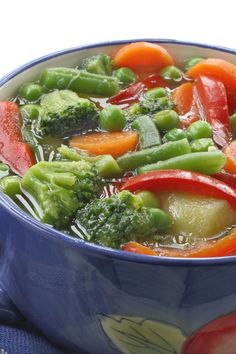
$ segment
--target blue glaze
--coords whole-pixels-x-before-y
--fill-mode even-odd
[[[153,257],[128,253],[101,247],[70,237],[35,220],[16,206],[8,197],[0,194],[0,243],[1,247],[0,274],[2,284],[9,297],[24,316],[47,336],[63,346],[93,354],[111,354],[119,352],[141,353],[135,346],[124,349],[120,332],[113,328],[117,326],[124,332],[135,324],[143,329],[151,324],[156,326],[156,332],[163,326],[176,330],[181,338],[189,336],[195,331],[214,319],[236,310],[236,256],[214,259],[173,259]],[[87,49],[124,44],[131,41],[119,41],[69,49],[40,58],[21,67],[0,80],[0,87],[32,67],[53,58]],[[149,41],[165,44],[184,45],[217,50],[231,54],[236,54],[234,50],[191,43],[180,42],[171,40],[151,40]],[[0,311],[5,305],[14,314],[14,308],[6,298],[1,302],[0,292]],[[141,354],[150,354],[149,350],[146,346]],[[175,353],[180,353],[180,349],[176,349]],[[135,342],[140,345],[138,337]]]

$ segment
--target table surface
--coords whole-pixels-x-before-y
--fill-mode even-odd
[[[93,1],[73,0],[62,1],[50,0],[42,0],[38,2],[30,0],[10,0],[1,2],[0,39],[1,43],[0,58],[0,77],[22,64],[48,53],[84,44],[116,39],[159,38],[168,38],[191,41],[236,48],[235,38],[233,25],[235,21],[234,1],[225,0],[223,7],[221,2],[217,2],[201,0],[195,1],[188,0],[170,1],[147,0],[143,4],[134,0],[114,2],[106,0]]]

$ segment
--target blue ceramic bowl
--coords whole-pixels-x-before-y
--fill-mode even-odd
[[[0,226],[1,263],[0,274],[3,288],[23,315],[48,337],[65,347],[92,354],[120,353],[131,354],[236,354],[236,314],[236,257],[208,259],[173,259],[143,256],[104,248],[75,239],[38,222],[19,208],[5,196],[0,194]],[[43,68],[51,66],[75,66],[81,58],[99,52],[113,53],[127,41],[119,41],[80,47],[63,51],[43,57],[17,69],[0,81],[0,100],[12,98],[22,83],[34,79]],[[162,44],[175,58],[177,64],[189,57],[195,55],[224,58],[236,64],[236,51],[217,47],[166,40],[150,40]]]

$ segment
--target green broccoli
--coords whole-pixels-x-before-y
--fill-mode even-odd
[[[14,200],[16,196],[16,195],[21,193],[21,188],[20,186],[21,182],[21,178],[18,176],[7,176],[0,179],[0,190],[4,193],[10,197]]]
[[[78,69],[86,70],[86,71],[97,74],[102,75],[106,75],[110,76],[112,73],[112,63],[111,59],[108,55],[104,54],[100,54],[90,57],[86,58],[82,60],[78,67]]]
[[[98,109],[94,103],[87,99],[81,98],[75,93],[69,90],[56,90],[42,96],[40,104],[42,110],[41,114],[37,120],[32,123],[36,125],[35,129],[38,135],[43,136],[51,135],[62,136],[66,136],[80,132],[86,129],[93,129],[97,127],[98,113]]]
[[[161,210],[156,208],[149,208],[145,207],[140,196],[135,195],[128,191],[123,191],[105,199],[96,199],[78,211],[75,219],[75,223],[82,234],[85,240],[113,248],[119,248],[122,244],[131,240],[143,240],[148,237],[154,236],[158,232],[163,232],[171,226],[172,222],[168,214]]]
[[[80,161],[57,161],[49,162],[43,161],[36,164],[30,168],[22,178],[22,188],[33,196],[39,205],[39,216],[42,221],[58,228],[66,227],[75,215],[77,210],[83,207],[90,201],[98,196],[102,188],[102,181],[98,174],[94,165],[88,162],[82,160]]]
[[[151,98],[153,97],[144,97],[140,102],[133,104],[130,108],[125,111],[127,120],[132,121],[138,116],[147,115],[152,115],[160,111],[169,109],[173,109],[175,108],[175,104],[167,97]]]

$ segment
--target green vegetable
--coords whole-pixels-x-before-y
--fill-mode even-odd
[[[83,59],[79,65],[78,68],[79,69],[85,70],[91,73],[102,75],[106,75],[110,76],[112,73],[112,64],[110,56],[109,56],[105,54],[99,54]]]
[[[160,206],[160,202],[155,193],[149,192],[151,191],[145,191],[145,190],[137,193],[136,195],[141,198],[145,207],[154,208],[159,208]]]
[[[158,162],[157,163],[148,165],[138,168],[138,174],[139,174],[154,170],[168,169],[172,169],[189,170],[206,174],[210,175],[215,174],[220,172],[224,165],[226,161],[226,157],[223,152],[219,151],[214,151],[212,152],[201,152],[191,153],[176,157],[171,158],[167,160]]]
[[[29,102],[33,102],[36,101],[42,96],[43,92],[43,88],[41,85],[34,83],[26,83],[20,87],[19,91],[19,95],[24,99]]]
[[[122,67],[114,71],[114,75],[122,86],[127,86],[136,82],[137,81],[137,77],[135,73],[130,69],[125,67]]]
[[[189,144],[186,138],[178,141],[165,143],[157,147],[147,149],[128,153],[118,158],[117,162],[120,168],[124,171],[130,171],[140,166],[147,165],[159,161],[166,160],[173,157],[181,155],[190,153],[191,151]]]
[[[212,128],[210,124],[204,121],[203,121],[200,120],[193,123],[186,129],[186,133],[189,140],[194,140],[204,138],[212,138],[213,133]]]
[[[13,199],[15,199],[16,194],[20,194],[21,192],[20,184],[21,180],[22,179],[18,176],[6,176],[8,177],[3,177],[0,181],[0,190],[7,195]]]
[[[185,61],[185,68],[184,66],[185,71],[189,70],[189,69],[203,60],[207,58],[200,56],[194,56],[196,57],[192,57]]]
[[[75,150],[75,149],[69,147],[65,145],[60,145],[62,146],[58,148],[59,155],[60,153],[60,158],[63,159],[73,161],[79,161],[83,160],[92,164],[94,164],[99,176],[106,178],[118,177],[120,176],[122,172],[115,159],[110,155],[89,156],[85,154],[83,155]]]
[[[102,185],[101,180],[94,165],[85,161],[56,161],[50,162],[42,161],[31,167],[25,174],[22,179],[22,187],[33,196],[38,203],[41,211],[39,216],[42,222],[50,224],[58,228],[67,227],[78,210],[83,207],[97,196],[101,191]]]
[[[0,179],[6,176],[8,176],[9,172],[10,169],[9,169],[8,165],[5,164],[0,162]]]
[[[69,90],[56,90],[43,96],[40,103],[43,112],[37,123],[36,128],[38,135],[43,136],[49,135],[66,136],[80,132],[86,129],[93,129],[97,126],[98,116],[98,110],[93,102],[87,99],[81,98],[75,93]]]
[[[151,89],[145,92],[145,96],[150,99],[157,99],[162,97],[166,97],[167,95],[167,90],[165,88],[161,87],[158,87]]]
[[[122,131],[126,124],[126,119],[124,114],[122,110],[119,106],[113,105],[108,105],[100,112],[99,117],[99,122],[100,128],[109,131]]]
[[[234,133],[236,130],[236,112],[234,113],[230,116],[230,123],[231,129]]]
[[[154,115],[153,120],[158,129],[162,130],[160,131],[165,131],[173,129],[178,127],[180,123],[180,119],[177,113],[173,110],[166,110],[159,112]]]
[[[145,115],[137,118],[132,122],[132,128],[138,131],[139,133],[139,143],[140,149],[144,149],[149,148],[156,146],[161,145],[162,141],[161,140],[160,134],[158,130],[150,117]]]
[[[193,152],[201,152],[208,151],[209,147],[213,147],[215,146],[213,140],[209,138],[201,138],[203,139],[199,139],[192,141],[191,145],[190,143],[191,151]]]
[[[27,104],[20,107],[21,115],[25,124],[31,123],[34,119],[35,121],[39,116],[41,112],[41,109],[40,105],[32,104]]]
[[[182,71],[178,68],[174,66],[168,66],[164,68],[160,71],[160,74],[164,79],[178,81],[182,79],[183,75]]]
[[[96,199],[82,209],[78,211],[75,221],[83,236],[87,241],[94,242],[101,245],[114,248],[119,248],[122,244],[131,240],[138,240],[153,236],[155,237],[155,233],[167,231],[173,222],[167,213],[159,209],[144,207],[143,203],[141,198],[127,191],[123,191],[106,199]]]
[[[177,128],[174,128],[170,130],[164,135],[163,140],[164,142],[173,141],[181,140],[185,138],[187,138],[186,132],[181,129]]]
[[[76,69],[59,67],[60,68],[47,68],[41,73],[40,80],[41,85],[42,85],[48,89],[57,89],[61,90],[65,89],[69,89],[76,92],[83,93],[91,95],[99,95],[103,96],[108,97],[115,95],[119,90],[119,85],[117,79],[113,77],[91,73],[81,70]]]
[[[143,115],[152,115],[158,112],[165,110],[173,109],[176,105],[171,101],[170,101],[168,97],[162,97],[154,99],[150,98],[145,98],[143,99],[138,103],[133,104],[130,108],[125,111],[127,119],[131,121],[138,116]]]

